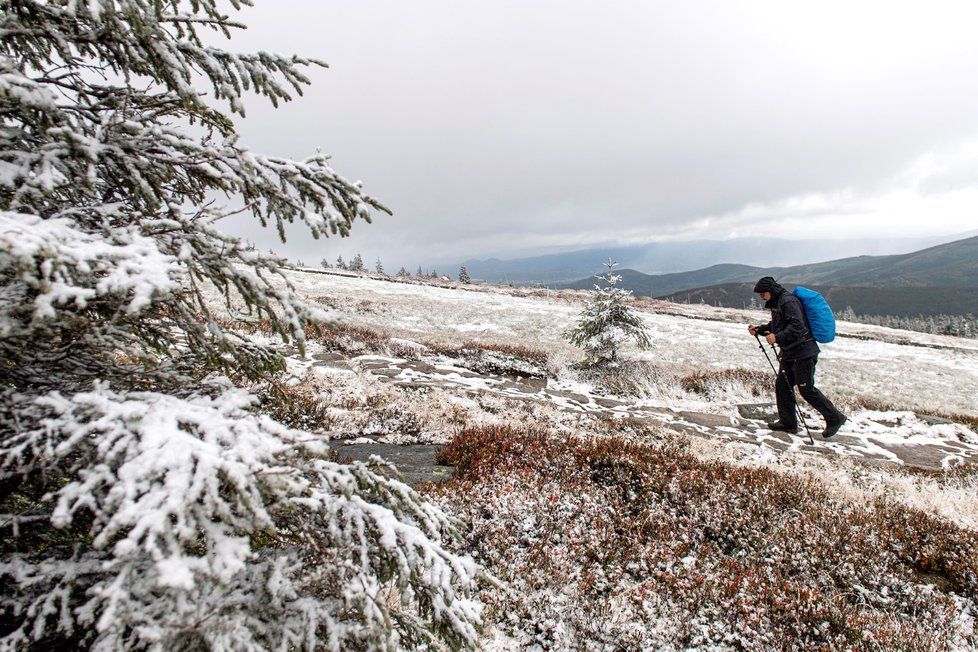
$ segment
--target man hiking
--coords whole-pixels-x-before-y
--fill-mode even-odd
[[[829,438],[836,434],[847,419],[814,384],[815,367],[820,350],[810,330],[801,301],[770,277],[762,277],[753,289],[764,300],[766,308],[771,310],[772,319],[768,324],[747,326],[751,336],[765,336],[766,341],[772,345],[776,343],[780,348],[780,365],[775,386],[776,399],[779,419],[767,426],[772,430],[796,433],[798,428],[795,396],[792,388],[797,385],[803,398],[825,419],[826,426],[822,434],[823,438]]]

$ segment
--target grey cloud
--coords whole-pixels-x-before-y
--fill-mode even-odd
[[[363,180],[367,189],[395,210],[395,218],[379,216],[374,225],[360,224],[349,242],[311,242],[296,231],[283,251],[308,258],[358,251],[408,263],[590,242],[598,238],[679,236],[707,217],[738,214],[748,203],[773,204],[795,196],[849,189],[870,195],[890,192],[908,166],[922,156],[978,136],[978,49],[964,31],[953,29],[954,12],[916,28],[911,15],[888,37],[890,9],[867,21],[861,34],[851,25],[837,34],[830,17],[821,17],[814,28],[757,5],[721,2],[438,2],[261,0],[243,16],[251,29],[235,37],[232,48],[295,52],[328,60],[331,69],[311,72],[314,84],[306,96],[277,110],[249,100],[249,117],[240,124],[246,142],[256,150],[301,158],[321,145],[344,175]],[[231,229],[257,240],[260,234],[246,221],[235,221]],[[729,235],[730,219],[713,232],[696,230],[696,237]],[[958,184],[978,184],[968,172],[944,174]],[[841,27],[853,16],[828,2],[823,11],[837,13]],[[855,48],[850,58],[832,54],[840,49]]]

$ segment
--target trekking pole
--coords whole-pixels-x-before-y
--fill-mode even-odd
[[[754,334],[760,348],[764,354],[776,376],[776,381],[779,380],[783,371],[783,367],[780,355],[772,344],[771,347],[779,364],[776,370],[770,356],[760,340],[759,335]],[[797,397],[795,397],[795,408],[796,414],[803,425],[809,438],[811,445],[816,445],[798,404]],[[789,390],[794,394],[794,387],[790,387]]]
[[[759,347],[764,354],[772,369],[776,376],[779,374],[778,370],[774,366],[769,354],[761,342],[759,336],[755,333],[755,339],[757,340]]]

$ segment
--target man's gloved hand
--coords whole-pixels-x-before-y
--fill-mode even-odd
[[[758,327],[753,325],[748,325],[748,332],[749,332],[751,336],[757,336],[758,332]]]

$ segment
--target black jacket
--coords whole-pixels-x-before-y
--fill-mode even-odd
[[[782,352],[782,361],[794,361],[817,356],[820,350],[812,335],[800,300],[781,286],[776,286],[772,293],[772,299],[765,303],[765,308],[771,309],[772,321],[758,327],[758,333],[762,335],[773,333]]]

